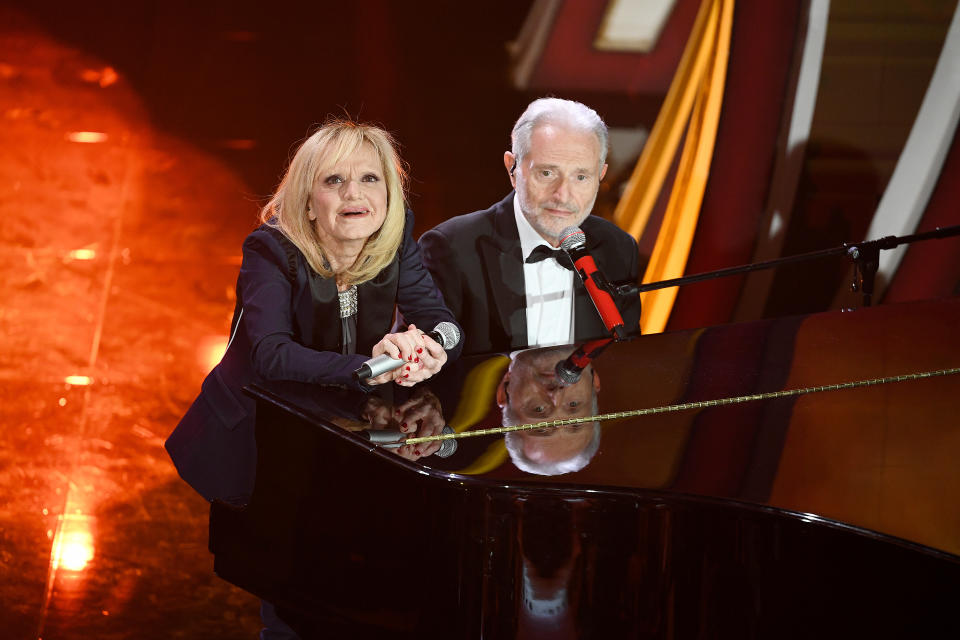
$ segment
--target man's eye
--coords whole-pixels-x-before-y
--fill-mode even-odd
[[[589,176],[588,176],[584,174],[580,174],[575,178],[579,181],[585,181],[589,179]]]
[[[532,411],[537,414],[543,414],[545,411],[545,407],[541,405],[532,408]]]
[[[551,178],[555,175],[554,174],[551,170],[540,170],[540,175],[545,178]]]
[[[567,405],[571,408],[575,408],[579,406],[581,402],[577,401],[572,401]]]

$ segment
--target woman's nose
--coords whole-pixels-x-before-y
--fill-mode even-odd
[[[346,199],[352,199],[356,197],[360,194],[360,184],[355,180],[349,179],[344,182],[342,189],[343,197]]]

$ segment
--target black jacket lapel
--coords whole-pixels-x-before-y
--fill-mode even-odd
[[[385,334],[389,332],[393,319],[399,279],[399,257],[395,257],[389,266],[380,272],[374,279],[359,285],[358,289],[357,346],[357,353],[367,354],[371,353],[373,346],[382,339]]]
[[[323,278],[307,265],[312,312],[312,335],[310,347],[320,350],[332,350],[330,345],[340,345],[341,337],[341,324],[339,320],[339,300],[334,278]]]
[[[513,211],[513,200],[508,196],[493,216],[494,234],[480,243],[482,261],[490,271],[487,282],[491,283],[490,294],[493,299],[500,322],[510,340],[510,347],[524,347],[528,345],[526,318],[526,299],[522,257],[519,236]]]

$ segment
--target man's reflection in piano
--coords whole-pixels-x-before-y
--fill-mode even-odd
[[[562,385],[556,375],[556,365],[572,354],[575,346],[563,346],[522,351],[512,355],[510,364],[497,390],[497,402],[502,412],[502,422],[505,426],[596,415],[598,411],[599,376],[591,364],[586,367],[577,382],[569,385]],[[601,429],[597,422],[588,422],[566,426],[510,432],[505,435],[506,446],[512,462],[520,470],[539,475],[556,475],[578,471],[587,465],[599,448]]]

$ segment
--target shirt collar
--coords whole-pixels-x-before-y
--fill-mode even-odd
[[[524,261],[528,258],[535,247],[543,245],[553,249],[554,247],[540,236],[540,234],[533,228],[520,208],[519,199],[519,194],[515,193],[513,201],[513,207],[521,245],[522,258]]]

